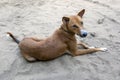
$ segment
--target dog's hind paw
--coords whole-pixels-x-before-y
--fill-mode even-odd
[[[30,57],[25,59],[29,62],[34,62],[38,60],[34,59],[36,58]]]
[[[104,52],[109,50],[106,48],[100,48],[100,50]]]

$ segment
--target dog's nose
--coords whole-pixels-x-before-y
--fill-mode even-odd
[[[81,36],[82,37],[86,37],[88,33],[87,32],[86,30],[82,30],[80,31],[81,33],[80,37]]]

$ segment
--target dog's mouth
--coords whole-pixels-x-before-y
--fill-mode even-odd
[[[80,34],[76,34],[83,38],[85,38],[88,34],[89,33],[85,30],[80,30]]]

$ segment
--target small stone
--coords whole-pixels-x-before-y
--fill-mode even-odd
[[[103,24],[104,20],[104,18],[102,19],[100,19],[96,22],[99,24]]]
[[[17,18],[21,18],[21,16],[17,16]]]
[[[111,33],[109,36],[110,37],[114,37]]]
[[[96,37],[96,33],[94,32],[93,32],[89,34],[93,37]]]

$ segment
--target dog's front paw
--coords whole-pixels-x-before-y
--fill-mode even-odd
[[[106,48],[100,48],[100,50],[104,52],[109,50]]]

